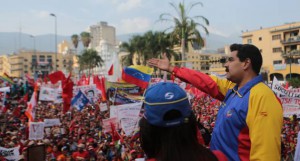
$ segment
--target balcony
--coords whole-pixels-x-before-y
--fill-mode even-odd
[[[300,36],[293,36],[295,37],[291,37],[287,39],[283,40],[281,40],[281,43],[285,45],[288,45],[298,43],[300,42]]]
[[[293,57],[297,58],[300,57],[300,50],[294,50],[290,51],[283,51],[281,55],[283,58]]]

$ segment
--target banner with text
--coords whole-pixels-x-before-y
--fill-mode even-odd
[[[3,156],[6,160],[7,161],[18,161],[19,159],[19,154],[20,156],[19,151],[20,147],[18,146],[19,147],[9,148],[0,147],[0,156]]]

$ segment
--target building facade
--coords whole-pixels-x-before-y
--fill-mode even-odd
[[[101,57],[105,64],[101,67],[97,67],[93,70],[98,74],[102,74],[106,75],[109,67],[110,67],[112,62],[117,60],[113,60],[114,56],[118,51],[118,49],[116,39],[116,32],[115,27],[111,26],[108,25],[107,22],[100,22],[95,25],[90,26],[89,30],[90,30],[91,39],[91,43],[89,47],[95,49]]]
[[[29,74],[31,76],[35,76],[38,74],[46,75],[51,73],[51,72],[55,71],[55,53],[51,52],[29,51],[21,51],[17,54],[7,55],[0,56],[0,73],[4,73],[5,72],[9,75],[13,77],[24,77],[25,74]],[[74,62],[73,63],[74,54],[69,53],[64,55],[59,53],[58,55],[57,53],[57,70],[66,71],[71,71],[75,68],[73,68]]]
[[[90,47],[96,49],[97,51],[97,48],[101,48],[100,46],[100,42],[103,40],[107,41],[105,42],[107,43],[114,46],[116,45],[116,32],[114,27],[107,24],[107,22],[100,22],[95,25],[90,26],[90,29],[89,27],[91,38],[92,36]]]
[[[266,28],[261,28],[258,30],[243,32],[242,36],[242,40],[244,44],[252,44],[258,47],[262,54],[263,58],[263,64],[261,72],[267,76],[269,80],[273,80],[274,75],[278,80],[285,81],[290,78],[300,78],[300,22],[296,22],[294,23],[290,23],[278,26]]]

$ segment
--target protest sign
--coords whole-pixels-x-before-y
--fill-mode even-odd
[[[100,110],[101,112],[106,111],[108,110],[107,105],[108,104],[102,103],[100,105]]]
[[[40,140],[44,138],[44,122],[29,122],[29,140]]]
[[[19,147],[9,148],[0,147],[0,156],[3,156],[6,160],[11,161],[18,161],[19,159],[19,151],[20,147],[18,146]]]
[[[40,89],[39,96],[39,100],[42,101],[53,101],[56,99],[56,95],[55,91],[56,93],[55,89],[47,87],[43,87],[43,85]]]
[[[44,119],[44,127],[48,127],[57,126],[61,125],[60,120],[58,119]]]
[[[109,132],[113,131],[112,130],[111,128],[112,124],[116,129],[118,128],[117,119],[116,117],[113,118],[103,119],[103,131],[104,133]]]

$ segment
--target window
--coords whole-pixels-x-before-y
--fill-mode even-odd
[[[273,48],[273,53],[282,52],[282,51],[281,47],[276,47],[278,48]]]
[[[45,62],[45,56],[44,55],[40,55],[39,60],[41,62]]]
[[[276,64],[282,64],[282,60],[275,60],[274,62],[273,60],[273,65]]]
[[[259,37],[259,41],[262,41],[262,37]]]
[[[281,35],[279,34],[277,35],[272,35],[272,40],[280,40],[281,39]]]
[[[248,44],[252,44],[252,39],[247,39],[247,42]]]

